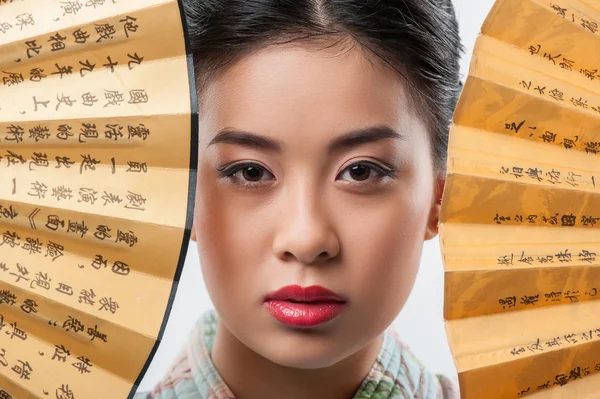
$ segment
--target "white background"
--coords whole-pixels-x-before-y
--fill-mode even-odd
[[[447,345],[443,317],[443,268],[439,248],[439,243],[437,239],[425,243],[421,263],[421,267],[413,290],[406,305],[393,324],[420,359],[431,371],[455,377],[456,371]],[[191,242],[169,321],[161,344],[147,373],[140,386],[139,391],[149,391],[160,380],[171,364],[195,322],[202,312],[213,307],[206,290],[201,273],[195,242]],[[494,0],[454,0],[459,21],[462,41],[466,49],[462,62],[463,81],[466,76],[475,39],[486,16],[493,4]]]

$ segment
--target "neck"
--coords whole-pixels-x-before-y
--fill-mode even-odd
[[[383,334],[360,351],[329,367],[317,369],[304,369],[292,368],[279,365],[257,354],[247,347],[228,331],[226,327],[219,321],[211,356],[212,361],[222,378],[234,394],[237,399],[278,399],[282,398],[297,399],[352,399],[370,370],[377,357],[383,341]]]

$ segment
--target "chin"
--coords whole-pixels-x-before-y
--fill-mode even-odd
[[[325,340],[321,337],[309,335],[303,335],[300,340],[283,336],[280,340],[270,339],[265,339],[259,348],[255,348],[255,352],[272,362],[281,366],[292,368],[305,369],[317,369],[331,366],[339,362],[345,357],[335,345],[329,340]],[[277,344],[278,340],[281,344]]]
[[[341,359],[334,358],[317,354],[312,355],[310,354],[302,354],[297,351],[295,353],[291,353],[286,356],[281,353],[277,353],[275,358],[273,357],[267,357],[270,361],[284,367],[300,369],[317,369],[329,367],[340,361]]]

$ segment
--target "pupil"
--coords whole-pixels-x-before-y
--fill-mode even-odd
[[[262,170],[259,169],[251,166],[250,167],[245,168],[243,173],[245,178],[248,180],[253,181],[259,181],[261,176],[262,176]]]
[[[356,165],[351,168],[351,175],[352,173],[354,179],[357,180],[365,180],[369,175],[369,169],[367,166],[361,165]]]

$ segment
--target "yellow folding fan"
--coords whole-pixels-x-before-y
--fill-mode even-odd
[[[159,342],[169,312],[189,239],[197,157],[197,109],[191,60],[187,49],[182,9],[178,0],[1,0],[0,5],[0,399],[50,398],[57,399],[124,398],[132,396]]]
[[[600,293],[600,0],[497,0],[486,20],[476,43],[469,74],[453,119],[450,137],[447,184],[444,193],[440,236],[445,270],[445,307],[446,331],[457,370],[463,399],[511,399],[521,397],[579,399],[600,398]]]

